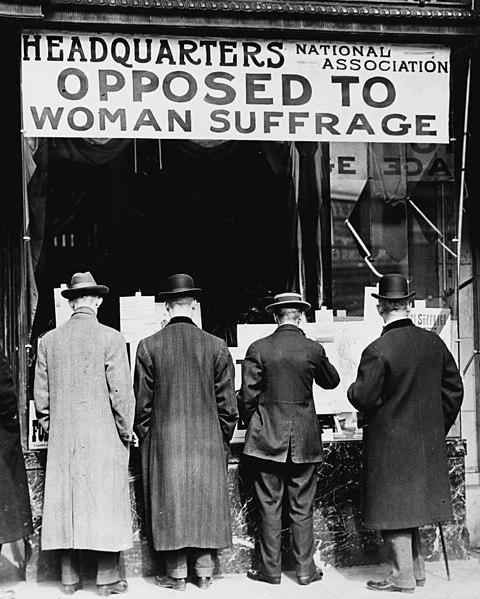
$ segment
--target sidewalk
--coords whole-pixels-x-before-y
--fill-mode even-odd
[[[131,599],[198,599],[202,596],[209,599],[291,599],[297,597],[304,599],[381,599],[390,596],[395,598],[411,596],[406,594],[375,592],[365,589],[366,579],[382,579],[387,571],[383,566],[370,567],[342,568],[335,569],[324,567],[324,580],[305,587],[299,587],[292,574],[283,574],[281,586],[273,586],[248,580],[244,574],[235,574],[216,577],[210,590],[202,591],[192,584],[187,584],[187,590],[183,593],[155,587],[152,579],[135,578],[129,579],[129,592],[119,596]],[[443,562],[427,563],[427,582],[425,587],[417,589],[413,595],[418,599],[480,599],[480,555],[474,554],[469,561],[456,561],[451,563],[451,581],[447,582]],[[8,587],[4,578],[0,588],[15,588],[18,599],[59,599],[65,597],[61,592],[58,584],[50,583],[39,584],[19,582],[10,579]],[[96,596],[94,582],[87,581],[85,588],[74,595],[75,599],[88,599]]]

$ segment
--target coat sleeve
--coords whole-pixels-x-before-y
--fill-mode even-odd
[[[34,400],[37,417],[40,424],[48,434],[50,421],[50,404],[49,387],[48,370],[45,346],[41,337],[38,341],[36,367],[35,367],[34,390]]]
[[[129,442],[132,438],[135,401],[132,390],[130,370],[125,342],[122,336],[117,336],[107,345],[105,369],[107,382],[109,390],[110,402],[119,436],[125,442]]]
[[[460,373],[453,357],[449,350],[445,346],[444,355],[444,362],[441,388],[443,416],[446,436],[454,423],[460,409],[463,399],[464,390]]]
[[[240,417],[247,427],[253,414],[257,408],[259,399],[263,389],[263,383],[262,379],[263,373],[263,366],[261,356],[253,343],[248,349],[243,363],[242,372],[242,385],[238,395],[238,401]]]
[[[339,375],[335,367],[330,362],[322,345],[318,344],[318,348],[319,352],[317,357],[317,361],[314,374],[314,379],[317,385],[318,385],[324,389],[333,389],[337,387],[340,381]]]
[[[382,391],[384,382],[385,370],[384,364],[382,358],[373,347],[369,346],[363,351],[359,366],[356,381],[351,384],[347,392],[348,401],[358,410],[364,412],[372,411],[378,408],[382,402]]]
[[[1,422],[8,427],[14,427],[18,425],[17,398],[13,379],[8,361],[3,352],[0,352],[0,422]]]
[[[134,379],[134,390],[136,401],[135,421],[134,430],[140,441],[144,439],[148,431],[150,423],[154,385],[154,369],[153,364],[144,340],[142,340],[138,346],[137,350]]]
[[[214,387],[217,406],[217,410],[224,441],[225,447],[228,447],[233,434],[238,417],[234,384],[235,372],[233,361],[230,353],[225,343],[222,343],[220,351],[215,361],[214,370]]]

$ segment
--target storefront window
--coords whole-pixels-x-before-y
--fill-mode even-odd
[[[102,308],[101,321],[121,330],[120,299],[140,292],[142,296],[157,296],[165,278],[174,272],[189,272],[206,292],[201,305],[202,327],[226,340],[239,364],[249,336],[267,332],[261,328],[248,332],[242,325],[271,323],[263,308],[265,299],[285,290],[300,290],[312,304],[309,332],[324,344],[332,360],[344,376],[339,391],[323,393],[318,402],[318,413],[344,415],[338,426],[357,427],[356,418],[345,418],[351,410],[346,399],[346,387],[354,379],[360,350],[381,331],[381,322],[370,299],[370,288],[378,283],[378,274],[400,272],[409,278],[417,297],[413,317],[417,324],[437,331],[451,347],[455,305],[454,252],[455,211],[453,199],[452,154],[447,146],[410,144],[320,144],[312,142],[223,142],[134,140],[52,139],[28,143],[32,167],[29,184],[35,276],[38,298],[32,332],[34,339],[59,323],[54,290],[67,283],[73,271],[90,270],[112,289]]]
[[[29,218],[28,279],[32,342],[69,315],[58,290],[76,271],[89,271],[112,290],[102,306],[101,321],[124,332],[132,362],[139,339],[160,328],[166,319],[157,299],[165,278],[176,272],[188,272],[205,291],[201,304],[201,327],[226,340],[236,363],[238,389],[242,361],[249,342],[272,331],[272,321],[263,309],[268,298],[281,291],[300,291],[312,306],[305,327],[306,334],[324,344],[330,358],[340,372],[342,383],[335,391],[317,393],[315,406],[340,436],[357,430],[357,422],[345,392],[355,377],[361,350],[380,333],[381,323],[370,294],[382,274],[403,272],[417,295],[412,317],[418,325],[435,330],[451,348],[456,307],[455,242],[456,219],[448,122],[449,50],[443,47],[281,41],[219,40],[65,33],[54,37],[33,31],[22,34],[22,77],[24,140],[24,172]],[[122,308],[130,301],[130,322],[126,324]]]

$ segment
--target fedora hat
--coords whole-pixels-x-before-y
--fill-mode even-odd
[[[292,292],[288,292],[275,295],[272,303],[268,304],[265,308],[266,311],[270,313],[274,312],[278,309],[283,308],[296,308],[305,311],[309,310],[312,306],[307,302],[303,300],[301,295],[297,293]]]
[[[68,288],[61,291],[61,295],[66,298],[70,299],[84,295],[99,296],[103,296],[109,292],[109,288],[103,285],[97,285],[91,273],[90,272],[80,273],[76,273],[72,276],[70,284]]]
[[[193,278],[187,274],[173,274],[165,282],[165,289],[160,294],[160,301],[165,301],[171,298],[185,296],[197,297],[202,291],[200,288],[195,287]]]
[[[398,300],[409,299],[415,295],[415,291],[409,292],[407,279],[402,274],[386,274],[380,279],[378,287],[378,293],[372,293],[373,298],[388,300]]]

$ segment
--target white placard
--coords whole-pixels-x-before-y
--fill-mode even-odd
[[[69,304],[69,301],[61,295],[61,291],[68,288],[66,284],[61,284],[60,288],[54,288],[54,295],[55,317],[55,322],[57,327],[64,323],[68,321],[73,313],[72,309]]]
[[[154,333],[156,329],[155,300],[155,296],[142,296],[139,292],[134,296],[124,297],[120,297],[120,329],[127,341],[140,340]]]
[[[120,331],[124,335],[128,348],[130,361],[132,381],[134,376],[135,363],[137,348],[141,340],[153,334],[158,330],[157,319],[157,313],[155,307],[155,296],[142,296],[139,291],[133,296],[128,296],[120,297]]]
[[[48,435],[38,422],[35,409],[34,401],[29,401],[28,414],[28,450],[43,449],[48,448]]]
[[[248,40],[128,34],[24,31],[21,39],[23,127],[27,137],[234,139],[327,141],[409,142],[448,143],[450,54],[447,46],[312,41]]]

